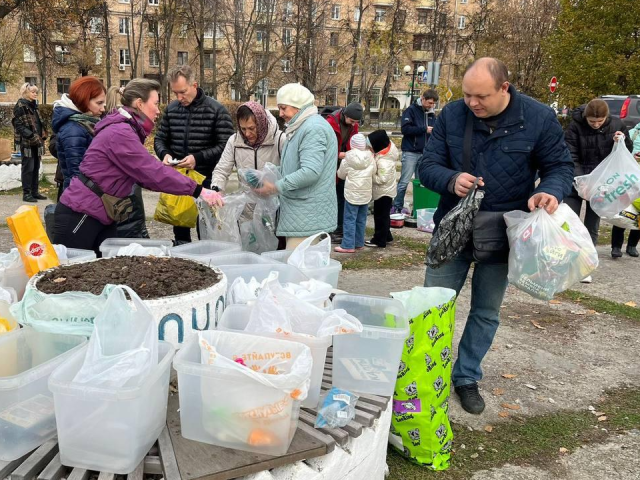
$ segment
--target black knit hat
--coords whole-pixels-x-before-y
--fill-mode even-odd
[[[389,146],[390,140],[385,130],[377,130],[372,132],[368,135],[368,139],[371,146],[374,152],[377,153],[383,150]]]
[[[344,116],[352,119],[358,121],[362,120],[363,110],[362,105],[356,102],[352,102],[344,108],[343,112]]]

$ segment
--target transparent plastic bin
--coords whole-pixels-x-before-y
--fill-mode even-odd
[[[435,227],[433,220],[434,215],[436,211],[436,208],[427,208],[423,209],[417,210],[417,229],[423,232],[432,233]]]
[[[404,341],[409,336],[409,327],[404,308],[401,302],[395,299],[369,296],[338,294],[333,299],[333,309],[345,309],[350,314],[356,317],[363,325],[363,331],[359,333],[335,336],[333,340],[333,386],[355,392],[385,396],[391,396],[393,393]]]
[[[194,335],[183,346],[176,355],[173,365],[178,374],[180,405],[181,433],[184,438],[223,447],[269,455],[283,455],[287,452],[296,430],[299,416],[300,402],[292,399],[289,394],[250,379],[246,376],[231,369],[202,364],[198,336]],[[238,336],[247,334],[220,331],[206,331],[200,333],[207,337],[218,335]],[[269,339],[275,349],[287,350],[286,340]],[[270,442],[261,445],[257,442],[252,442],[252,438],[263,439],[268,438]],[[228,356],[227,352],[218,350],[218,354]]]
[[[229,288],[237,278],[242,277],[247,283],[253,276],[259,283],[267,278],[272,271],[278,272],[278,279],[280,283],[299,283],[310,279],[298,269],[292,266],[280,263],[273,264],[237,265],[223,265],[219,266],[227,278]]]
[[[171,343],[160,341],[158,348],[158,364],[142,385],[129,388],[106,388],[72,383],[73,379],[83,364],[87,348],[82,349],[62,364],[50,377],[49,386],[54,398],[61,463],[66,466],[77,467],[89,470],[105,471],[117,474],[131,473],[140,463],[158,438],[166,422],[170,368],[175,350]]]
[[[177,246],[170,249],[170,255],[172,256],[191,259],[202,263],[215,265],[211,261],[211,257],[218,255],[241,251],[241,246],[235,243],[215,240],[202,240],[197,242],[193,242]]]
[[[248,334],[275,338],[302,343],[306,345],[310,348],[313,359],[313,365],[311,373],[311,383],[307,397],[302,403],[302,407],[309,408],[314,408],[318,406],[322,380],[325,364],[327,348],[331,345],[332,337],[317,338],[304,335],[300,335],[292,334],[285,337],[280,335],[264,333],[246,332]],[[251,307],[244,305],[232,305],[226,308],[218,325],[218,329],[224,331],[230,331],[238,333],[243,333],[250,319]]]
[[[7,332],[2,333],[0,330],[0,336],[5,335],[16,330],[20,328],[17,322],[13,316],[10,311],[10,305],[5,301],[0,300],[0,317],[6,319],[9,325]]]
[[[93,260],[97,258],[96,253],[92,250],[77,249],[71,248],[67,248],[67,261],[61,261],[61,263],[73,264],[85,262]]]
[[[18,266],[14,267],[6,268],[0,279],[0,287],[4,287],[13,288],[15,291],[17,296],[17,300],[21,300],[24,294],[29,278],[21,262]]]
[[[117,255],[118,251],[122,248],[135,243],[147,248],[158,248],[165,247],[169,250],[173,244],[172,240],[136,238],[108,238],[100,245],[99,249],[102,254],[103,258],[109,258]]]
[[[38,332],[30,328],[23,328],[0,336],[0,460],[5,461],[16,460],[55,436],[56,432],[56,422],[53,399],[47,385],[49,377],[56,367],[76,351],[80,350],[87,340],[83,337]]]
[[[269,258],[250,252],[234,252],[232,253],[222,253],[219,255],[213,255],[209,257],[211,264],[216,266],[231,265],[272,265],[281,263],[276,260]]]
[[[342,264],[338,261],[330,258],[330,263],[328,267],[310,268],[311,269],[299,268],[303,273],[309,277],[330,284],[337,289],[339,274],[342,269]],[[282,250],[280,251],[265,252],[261,254],[263,256],[274,259],[286,264],[288,259],[293,251],[291,250]]]

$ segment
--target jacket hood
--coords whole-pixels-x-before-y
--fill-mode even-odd
[[[578,123],[587,127],[591,128],[584,116],[584,112],[586,108],[586,103],[574,109],[572,113],[572,119]],[[599,130],[609,125],[611,121],[611,116],[608,116],[604,123],[596,130]]]
[[[61,99],[54,102],[53,107],[52,124],[53,132],[56,133],[59,131],[63,124],[67,122],[72,115],[81,113],[65,93]]]
[[[130,124],[143,143],[147,135],[130,112],[121,107],[108,115],[97,123],[95,127],[95,131],[96,135],[107,127],[115,124],[124,123]]]
[[[371,165],[372,160],[372,156],[371,152],[353,149],[346,154],[350,157],[349,161],[349,165],[353,168],[357,170],[363,170],[367,168]]]

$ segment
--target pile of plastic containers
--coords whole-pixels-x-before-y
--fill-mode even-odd
[[[342,269],[342,264],[338,261],[330,258],[330,263],[327,267],[305,268],[300,268],[300,271],[308,277],[330,284],[337,289],[339,274]],[[262,253],[263,256],[277,260],[285,264],[293,251],[291,250],[283,250],[279,251],[275,251]]]
[[[241,246],[235,243],[215,240],[202,240],[197,242],[193,242],[177,246],[170,249],[171,256],[186,258],[207,264],[216,265],[211,260],[212,256],[241,251]]]
[[[136,238],[108,238],[100,245],[99,249],[104,259],[105,258],[116,256],[121,248],[128,246],[135,243],[147,248],[163,248],[170,249],[174,243],[170,240]]]

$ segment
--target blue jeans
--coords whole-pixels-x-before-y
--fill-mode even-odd
[[[422,153],[412,152],[403,152],[401,161],[402,165],[401,170],[401,175],[397,187],[397,195],[393,202],[393,207],[399,209],[403,209],[405,195],[408,185],[411,181],[414,174],[417,175],[417,168],[419,161],[422,157]]]
[[[347,249],[351,249],[364,246],[366,221],[368,212],[368,205],[354,205],[345,200],[344,211],[343,236],[341,247]]]
[[[481,264],[475,263],[472,280],[471,309],[458,348],[458,357],[454,365],[452,375],[452,382],[454,386],[460,386],[475,383],[482,379],[481,363],[491,345],[499,324],[500,309],[508,283],[507,277],[508,271],[508,264]],[[443,287],[452,289],[459,293],[465,282],[473,258],[471,249],[466,249],[449,262],[436,269],[426,268],[425,287]]]

